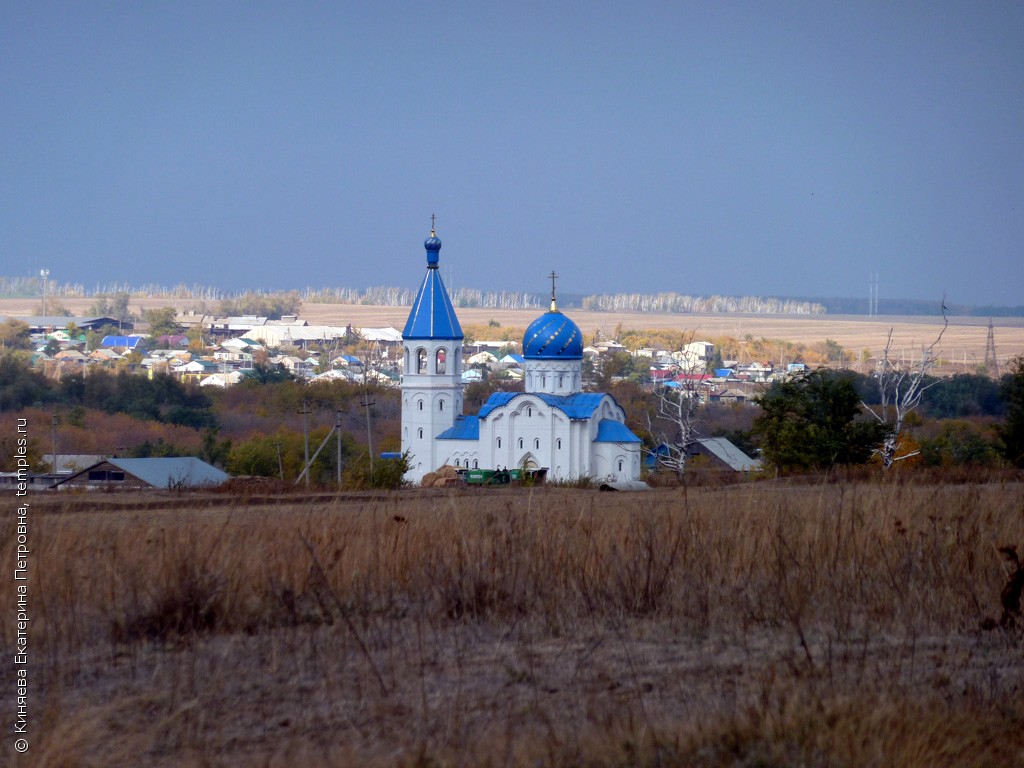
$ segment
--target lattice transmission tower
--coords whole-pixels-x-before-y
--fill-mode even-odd
[[[998,378],[999,372],[998,359],[996,355],[994,336],[994,328],[992,319],[990,317],[986,346],[984,365],[991,376]]]

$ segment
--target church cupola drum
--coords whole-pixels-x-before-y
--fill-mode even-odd
[[[551,272],[552,289],[550,309],[531,323],[525,332],[522,344],[524,361],[525,388],[527,392],[567,395],[581,391],[582,385],[583,335],[576,323],[558,310],[555,289],[556,274]]]
[[[439,256],[442,245],[432,225],[430,235],[424,242],[426,253],[426,273],[412,307],[403,332],[402,425],[402,449],[410,453],[410,468],[405,479],[416,482],[439,465],[434,437],[453,426],[456,416],[462,413],[462,346],[464,335],[439,270]]]

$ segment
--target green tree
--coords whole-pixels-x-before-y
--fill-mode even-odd
[[[998,442],[985,433],[991,431],[962,420],[947,420],[941,423],[940,431],[936,436],[919,440],[922,461],[928,466],[974,466],[993,467],[999,463],[999,447]]]
[[[755,400],[763,411],[753,424],[753,431],[766,459],[781,470],[823,468],[841,464],[865,463],[871,455],[875,446],[883,435],[884,425],[860,420],[860,399],[850,378],[822,368],[795,378],[773,383],[769,389]]]
[[[1004,404],[1001,398],[1000,383],[987,376],[975,374],[958,374],[942,380],[941,386],[926,389],[921,404],[921,411],[930,418],[941,419],[960,418],[974,416],[1001,416],[1004,411]]]
[[[714,350],[713,356],[708,368],[713,371],[723,369],[725,366],[720,348],[717,345]]]
[[[0,357],[0,411],[19,410],[23,408],[51,402],[54,398],[52,389],[53,384],[40,373],[30,367],[29,362],[21,356],[8,354]]]
[[[252,369],[247,372],[247,381],[251,381],[259,384],[271,384],[294,380],[294,378],[291,373],[280,364],[271,364],[263,362],[255,362]]]
[[[357,489],[396,489],[402,486],[404,482],[404,476],[409,468],[409,456],[408,452],[402,454],[401,458],[393,459],[378,458],[373,462],[372,471],[370,467],[369,455],[364,449],[346,466],[343,476],[343,484],[346,488]]]
[[[178,333],[178,326],[176,322],[177,310],[173,307],[164,307],[155,309],[143,311],[143,316],[150,328],[150,336],[154,338],[164,335],[172,335]]]
[[[1017,467],[1024,467],[1024,357],[1018,357],[1010,362],[1010,372],[1003,377],[1001,391],[1005,407],[1006,417],[1000,432],[1004,445],[1004,456]]]

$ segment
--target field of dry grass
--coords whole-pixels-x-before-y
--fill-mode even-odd
[[[986,484],[911,485],[894,482],[762,483],[617,495],[558,488],[404,492],[312,500],[153,496],[64,496],[33,499],[31,568],[33,743],[16,766],[344,766],[357,765],[626,766],[1024,766],[1024,631],[980,628],[986,618],[998,617],[1005,571],[996,546],[1024,543],[1024,484],[997,480]],[[3,562],[12,562],[12,517],[3,520]],[[7,589],[0,597],[4,617],[13,614],[13,597]],[[11,622],[2,624],[4,647],[14,647]]]
[[[572,317],[588,337],[599,330],[607,337],[613,336],[616,328],[644,330],[659,329],[692,332],[698,337],[745,339],[748,334],[755,340],[762,338],[811,345],[832,339],[856,356],[866,348],[876,357],[881,353],[891,327],[896,353],[908,356],[919,352],[921,345],[934,341],[942,327],[941,317],[865,317],[738,315],[588,312],[571,310]],[[334,304],[303,304],[301,316],[312,324],[352,325],[356,327],[403,327],[408,316],[408,308]],[[985,361],[988,317],[952,318],[941,345],[941,356],[953,362],[973,366]],[[524,329],[537,316],[537,310],[502,310],[468,308],[457,310],[463,325],[487,325],[492,319],[505,327]],[[996,346],[1000,361],[1024,355],[1024,318],[994,318]],[[38,299],[2,299],[0,303],[0,314],[33,314],[40,308]],[[185,308],[186,301],[166,299],[133,299],[129,307],[134,312],[166,306]],[[91,299],[61,299],[71,311],[85,312],[91,303]]]

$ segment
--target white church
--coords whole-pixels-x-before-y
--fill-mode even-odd
[[[406,481],[418,483],[424,475],[446,465],[469,469],[546,468],[549,480],[571,480],[586,477],[604,482],[625,482],[639,479],[641,464],[641,441],[625,424],[625,413],[610,394],[582,392],[583,335],[577,325],[557,309],[553,284],[550,310],[531,322],[523,338],[525,392],[494,392],[476,415],[463,414],[462,349],[464,335],[439,271],[440,240],[433,231],[425,242],[427,265],[426,274],[403,331],[404,359],[402,383],[402,449],[411,455]]]

